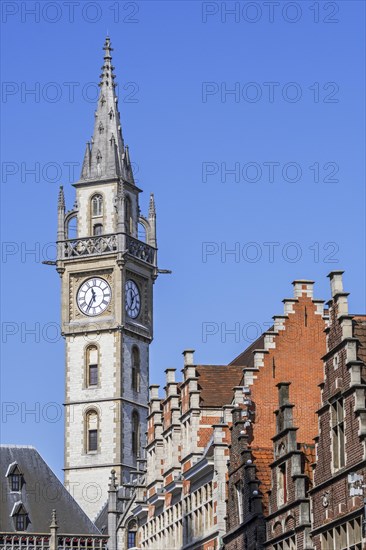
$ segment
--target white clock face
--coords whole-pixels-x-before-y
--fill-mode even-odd
[[[77,303],[81,312],[89,316],[95,316],[101,314],[108,306],[111,300],[111,289],[109,285],[105,280],[98,277],[87,279],[80,287],[77,294]]]
[[[140,292],[136,284],[133,280],[127,280],[125,286],[125,309],[128,316],[134,319],[139,315],[141,306]]]

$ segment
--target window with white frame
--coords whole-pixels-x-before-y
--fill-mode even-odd
[[[341,398],[331,404],[332,449],[332,461],[334,470],[342,469],[345,465],[345,446],[344,423],[344,403],[343,398]]]

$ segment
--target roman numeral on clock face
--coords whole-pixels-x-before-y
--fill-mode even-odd
[[[80,287],[77,294],[77,304],[81,312],[86,315],[91,316],[99,315],[104,312],[111,302],[111,289],[109,284],[103,279],[99,277],[95,277],[85,280]]]

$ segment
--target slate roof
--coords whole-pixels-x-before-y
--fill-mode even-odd
[[[233,396],[233,388],[239,385],[242,378],[242,366],[233,366],[227,365],[223,366],[217,365],[197,365],[196,370],[198,378],[198,388],[201,392],[200,397],[200,405],[204,407],[221,407],[232,402]]]
[[[257,349],[264,349],[264,334],[263,334],[240,354],[228,364],[231,366],[252,367],[254,366],[254,358],[253,351]],[[273,326],[269,330],[273,330]]]
[[[0,469],[1,491],[0,532],[15,532],[13,519],[10,515],[16,503],[21,501],[29,515],[30,522],[27,528],[28,533],[49,533],[49,528],[51,521],[52,510],[56,509],[57,520],[60,534],[100,534],[97,528],[82,510],[43,459],[35,448],[30,446],[0,445]],[[9,467],[13,463],[17,464],[23,476],[23,484],[20,492],[11,492],[9,481],[6,475]]]

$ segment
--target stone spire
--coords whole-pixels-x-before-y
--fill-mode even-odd
[[[158,246],[157,245],[156,232],[156,212],[154,195],[152,192],[150,196],[148,218],[150,227],[149,240],[148,244],[149,244],[154,247]]]
[[[116,178],[134,184],[132,169],[128,149],[124,144],[118,108],[118,99],[115,92],[116,85],[111,53],[113,51],[109,37],[107,37],[104,46],[104,62],[99,84],[100,90],[97,107],[95,114],[94,132],[91,142],[87,142],[80,180],[98,180]]]
[[[58,201],[58,209],[61,209],[63,212],[65,209],[65,198],[63,188],[63,186],[60,186],[59,190]]]
[[[154,194],[152,193],[150,194],[149,209],[149,218],[153,218],[156,216],[156,212]]]
[[[65,215],[65,198],[64,193],[63,186],[60,186],[58,197],[58,220],[57,241],[59,242],[64,240],[65,238],[65,227],[64,223]]]

